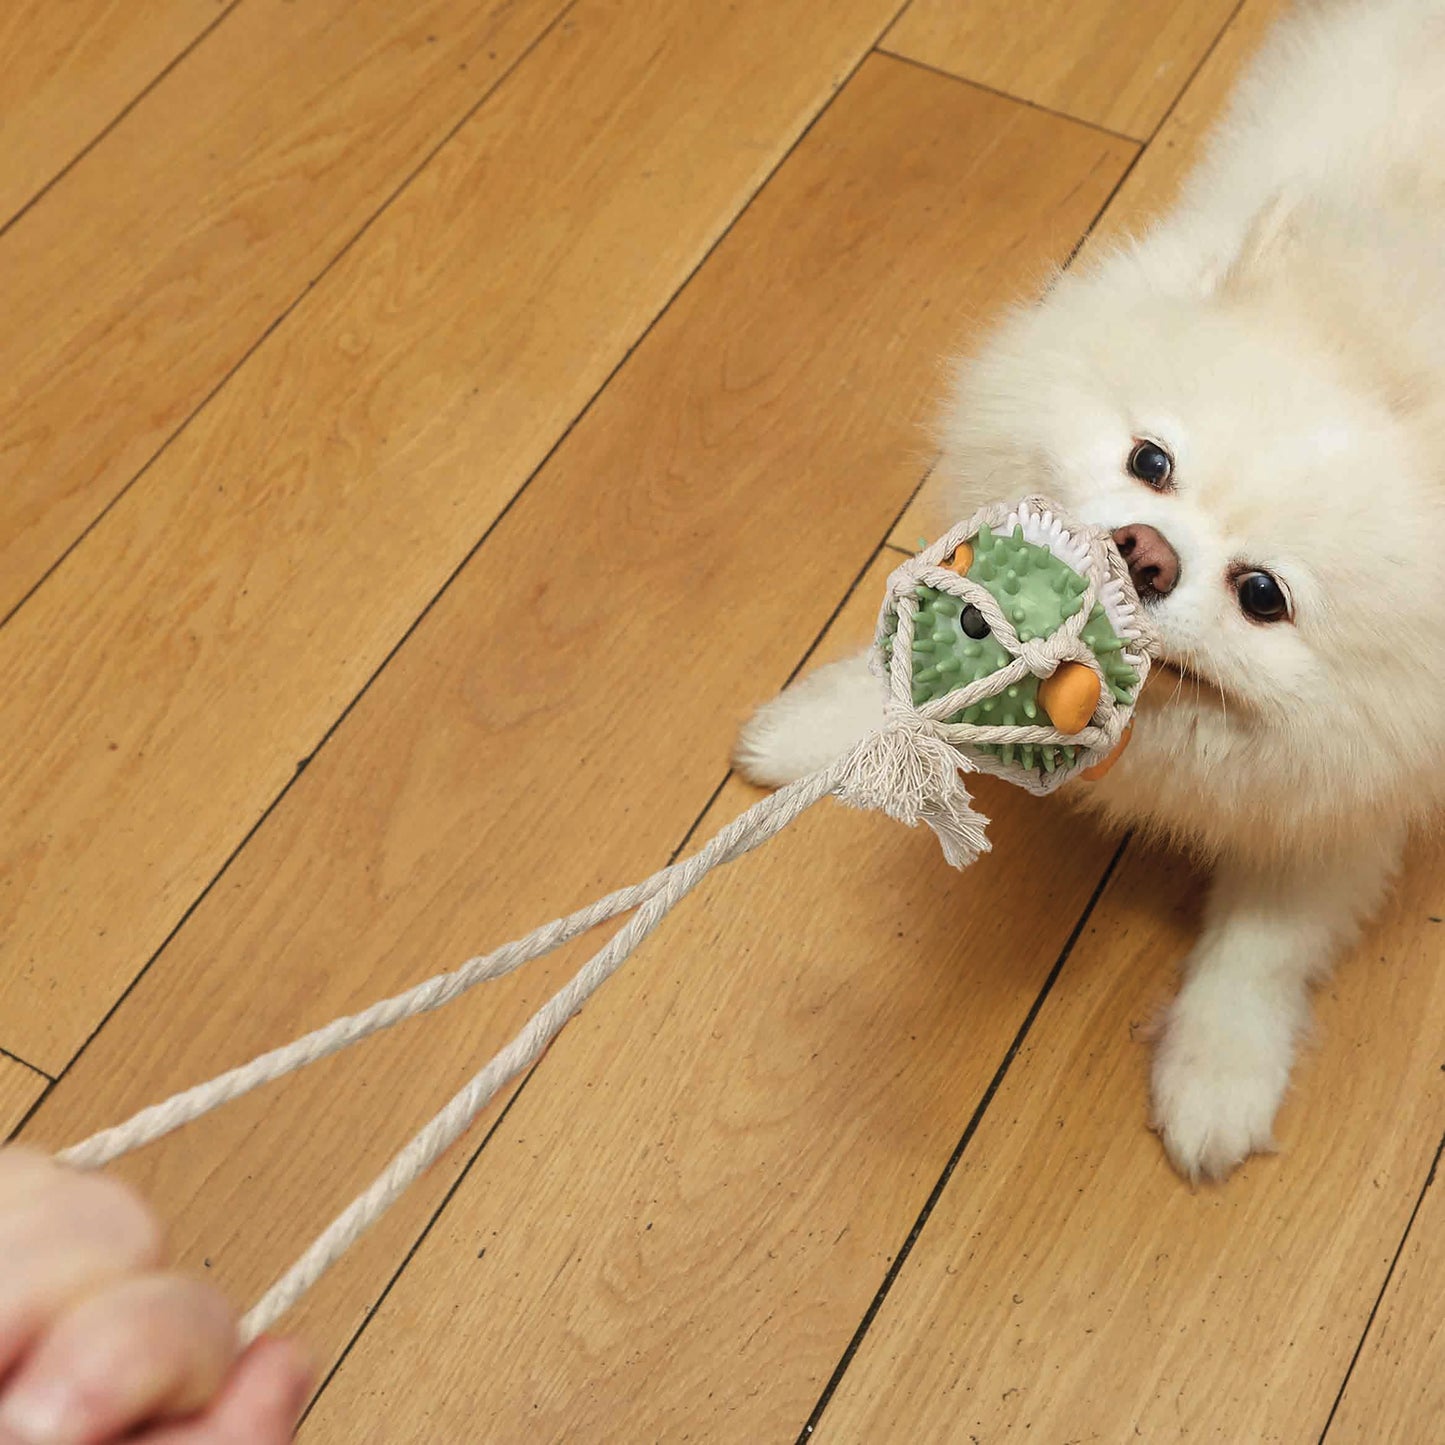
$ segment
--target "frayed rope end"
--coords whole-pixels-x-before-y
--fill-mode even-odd
[[[930,730],[928,723],[918,715],[902,710],[894,713],[884,728],[863,741],[843,763],[835,793],[844,804],[861,809],[880,811],[911,827],[925,822],[938,835],[947,863],[962,870],[991,848],[985,833],[988,819],[974,809],[962,773],[972,765],[957,750]]]

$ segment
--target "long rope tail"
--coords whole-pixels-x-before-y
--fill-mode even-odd
[[[347,1018],[341,1019],[98,1133],[59,1154],[60,1161],[81,1168],[96,1168],[155,1140],[231,1100],[399,1022],[440,1007],[481,982],[502,976],[631,908],[637,912],[393,1158],[382,1173],[328,1227],[241,1321],[240,1334],[247,1344],[272,1327],[463,1132],[503,1086],[534,1062],[564,1025],[707,873],[768,841],[819,800],[838,790],[850,759],[770,794],[724,828],[698,853],[498,949]]]

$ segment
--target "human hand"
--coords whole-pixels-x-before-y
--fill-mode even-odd
[[[0,1445],[100,1445],[123,1440],[134,1445],[286,1445],[311,1389],[311,1370],[293,1342],[265,1339],[240,1352],[234,1311],[214,1287],[165,1270],[160,1225],[133,1191],[111,1177],[74,1172],[29,1149],[0,1148]]]

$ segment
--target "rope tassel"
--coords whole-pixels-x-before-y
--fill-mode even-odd
[[[989,820],[973,808],[971,796],[963,782],[964,771],[975,771],[972,763],[932,730],[916,713],[894,710],[884,728],[861,743],[844,762],[836,796],[849,807],[883,812],[911,828],[925,822],[938,835],[947,863],[963,869],[991,848],[984,831]]]
[[[537,1060],[564,1025],[707,873],[768,841],[825,796],[934,830],[949,865],[963,869],[991,846],[963,778],[974,771],[999,775],[1034,793],[1048,793],[1072,776],[1112,758],[1124,737],[1157,644],[1141,619],[1126,567],[1105,533],[1071,525],[1047,502],[1031,499],[987,508],[894,572],[879,624],[873,667],[886,691],[886,723],[839,762],[781,789],[726,826],[698,853],[504,946],[172,1097],[60,1153],[59,1160],[79,1168],[96,1168],[171,1132],[227,1102],[393,1025],[437,1008],[626,912],[632,917],[392,1160],[380,1176],[343,1211],[241,1322],[246,1343],[271,1327],[464,1131],[501,1088]],[[1065,734],[1039,715],[1031,695],[1067,661],[1096,673],[1098,705],[1084,730]],[[1045,579],[1044,603],[1058,614],[1046,632],[1014,623],[1028,616],[1019,569]],[[924,684],[914,673],[918,657],[933,658],[954,648]],[[992,554],[974,576],[974,540]],[[1028,691],[1027,706],[1022,724],[1008,710]],[[967,721],[1003,705],[1000,721]],[[982,661],[984,635],[996,649]],[[1010,599],[1007,616],[995,591]]]

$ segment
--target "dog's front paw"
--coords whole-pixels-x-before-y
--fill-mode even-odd
[[[1250,1154],[1274,1150],[1273,1124],[1288,1083],[1293,1047],[1292,1031],[1276,1010],[1248,997],[1220,1001],[1191,994],[1188,987],[1173,1006],[1153,1064],[1153,1123],[1174,1166],[1189,1179],[1223,1179]]]
[[[832,764],[883,722],[883,686],[869,671],[866,655],[825,666],[800,680],[772,701],[759,709],[742,729],[733,753],[735,765],[751,781],[768,786],[783,785]]]

